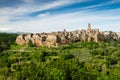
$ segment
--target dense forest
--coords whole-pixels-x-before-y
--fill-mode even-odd
[[[10,45],[15,43],[15,40],[18,35],[19,34],[11,33],[0,33],[0,52],[9,48],[10,46]]]
[[[0,36],[0,80],[120,80],[120,41],[99,42],[98,43],[92,42],[81,42],[73,43],[61,46],[56,48],[50,47],[51,48],[43,47],[37,47],[33,45],[32,46],[30,42],[28,45],[16,45],[15,43],[15,39],[17,35],[18,34],[11,34],[1,33]],[[5,46],[6,44],[6,48]]]

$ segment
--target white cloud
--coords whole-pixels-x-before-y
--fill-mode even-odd
[[[54,15],[50,15],[52,14],[48,12],[41,14],[34,18],[29,18],[27,17],[30,20],[26,20],[26,17],[23,16],[22,15],[33,12],[37,11],[41,11],[44,10],[58,7],[66,5],[77,2],[76,0],[58,0],[50,4],[40,5],[27,5],[19,6],[15,8],[0,8],[0,27],[0,31],[9,31],[18,32],[16,31],[25,32],[48,32],[62,30],[64,29],[71,30],[83,28],[85,28],[87,27],[87,23],[91,22],[94,26],[94,28],[100,28],[102,30],[109,30],[118,31],[120,30],[120,26],[119,20],[120,22],[120,16],[116,16],[113,14],[119,13],[120,9],[109,10],[103,11],[98,11],[92,12],[88,10],[85,9],[90,8],[92,8],[100,6],[103,6],[101,5],[97,5],[84,8],[85,10],[78,12],[64,14],[58,15],[59,14]],[[20,19],[23,21],[10,22],[9,20],[12,19]],[[85,1],[83,0],[79,0],[80,2]],[[30,7],[31,6],[33,7]]]
[[[0,16],[0,24],[4,24],[9,23],[10,16]]]
[[[87,28],[87,24],[90,22],[93,26],[93,28],[99,28],[101,30],[108,30],[119,31],[120,29],[119,24],[120,26],[119,20],[120,22],[120,16],[110,15],[104,14],[105,13],[108,11],[102,11],[103,14],[99,14],[88,12],[76,12],[67,14],[55,15],[47,15],[47,17],[45,18],[39,18],[41,17],[34,18],[28,21],[24,21],[11,23],[4,25],[0,25],[0,26],[7,27],[11,27],[15,30],[12,31],[16,31],[16,32],[20,30],[20,31],[25,32],[38,32],[38,33],[42,32],[46,32],[57,31],[65,29],[68,30],[72,30],[84,28],[85,29]]]
[[[86,1],[87,0],[76,0],[78,1],[74,0],[57,0],[55,1],[50,3],[42,4],[36,4],[38,5],[34,4],[30,4],[30,5],[23,4],[19,6],[13,8],[9,7],[11,8],[0,8],[0,13],[1,11],[0,15],[2,14],[6,15],[4,14],[11,15],[22,15],[33,12],[38,11],[46,10],[49,9],[58,7],[63,6],[64,6],[74,3]],[[30,2],[29,1],[29,0],[23,0],[24,1],[28,2],[26,1]],[[32,1],[34,0],[30,0],[30,1]]]
[[[22,0],[25,2],[29,2],[27,3],[31,2],[32,3],[30,4],[23,4],[19,6],[15,7],[7,7],[3,8],[5,7],[1,8],[0,9],[0,13],[1,21],[0,19],[1,23],[5,22],[3,23],[9,23],[7,22],[11,19],[18,18],[19,17],[20,18],[21,17],[22,19],[22,16],[33,12],[45,10],[54,8],[68,5],[74,3],[86,1],[88,0],[57,0],[53,2],[44,4],[39,4],[35,5],[37,4],[32,4],[33,1],[34,3],[34,0]],[[45,15],[42,14],[38,16],[45,16],[49,14],[43,14]],[[7,15],[7,19],[6,17]]]
[[[28,3],[32,3],[36,0],[22,0],[23,2]]]
[[[50,13],[51,12],[48,12],[41,14],[36,17],[45,17],[49,15]]]
[[[11,30],[11,28],[1,27],[0,28],[0,32],[3,32]]]

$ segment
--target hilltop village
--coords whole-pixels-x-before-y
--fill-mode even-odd
[[[37,46],[44,46],[51,47],[55,47],[65,44],[73,43],[81,41],[92,41],[96,42],[101,41],[108,41],[113,40],[115,41],[120,40],[120,32],[104,31],[99,31],[99,29],[91,29],[91,24],[88,24],[88,26],[87,30],[82,29],[82,30],[69,31],[63,30],[65,31],[61,31],[49,33],[41,33],[31,34],[33,33],[27,34],[20,34],[16,39],[16,43],[19,45],[28,44],[30,41]]]

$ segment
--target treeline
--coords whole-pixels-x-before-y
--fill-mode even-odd
[[[12,34],[8,33],[0,33],[0,52],[4,50],[9,49],[10,45],[15,43],[15,40],[18,34],[13,33],[15,34],[11,33]]]

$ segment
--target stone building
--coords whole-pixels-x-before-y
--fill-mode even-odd
[[[99,29],[93,29],[91,28],[91,24],[88,24],[87,30],[81,29],[83,30],[68,31],[67,32],[64,28],[64,31],[55,32],[49,33],[43,33],[31,34],[33,33],[29,34],[23,34],[19,35],[16,39],[16,43],[19,45],[27,44],[31,39],[32,43],[38,46],[45,46],[52,47],[56,47],[60,45],[69,44],[67,43],[72,43],[80,41],[96,41],[94,42],[105,41],[113,40],[117,41],[115,40],[120,40],[120,32],[103,31],[99,31]]]

